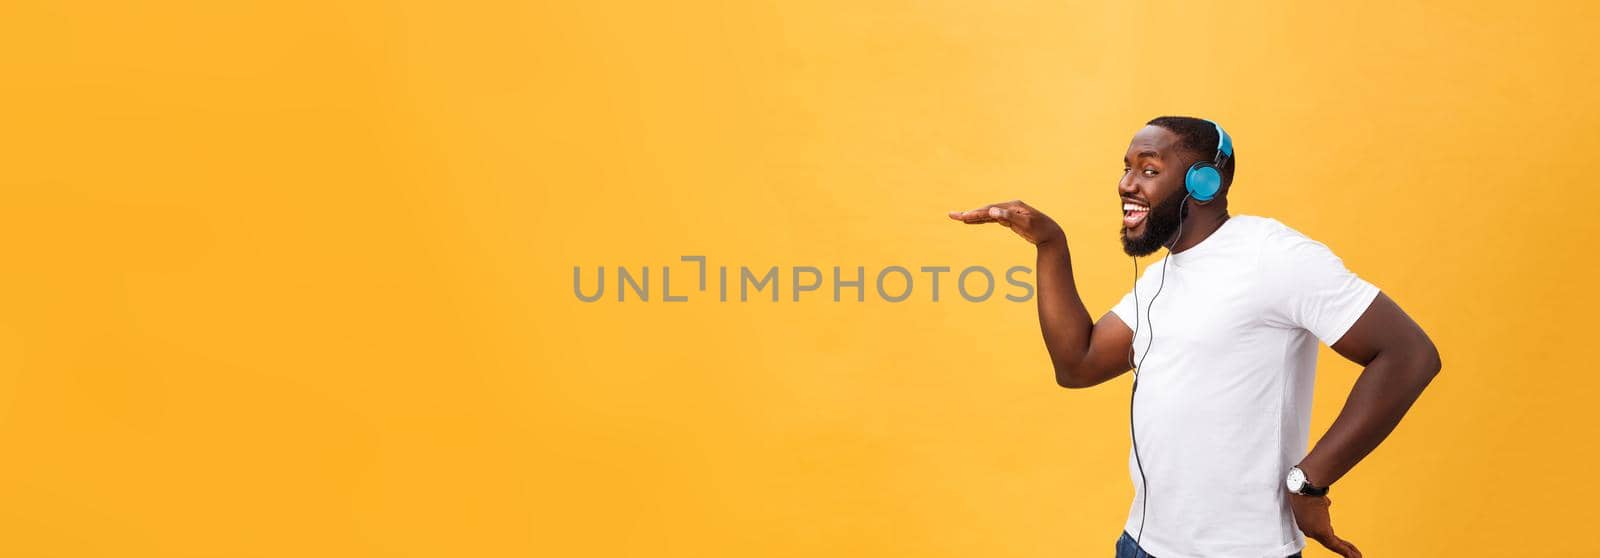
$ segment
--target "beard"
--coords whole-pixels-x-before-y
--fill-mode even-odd
[[[1148,255],[1155,252],[1174,235],[1186,214],[1186,196],[1172,196],[1151,208],[1144,224],[1144,233],[1137,237],[1129,237],[1125,227],[1121,229],[1121,236],[1124,252],[1131,256],[1139,257]]]

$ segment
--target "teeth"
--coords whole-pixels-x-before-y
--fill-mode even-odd
[[[1144,206],[1139,205],[1130,203],[1125,203],[1123,207],[1124,211],[1145,211],[1149,209]]]

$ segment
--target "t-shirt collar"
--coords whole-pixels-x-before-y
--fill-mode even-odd
[[[1198,256],[1203,256],[1219,243],[1219,238],[1231,229],[1230,225],[1241,217],[1241,215],[1231,215],[1210,235],[1197,244],[1181,252],[1175,253],[1169,253],[1167,257],[1172,258],[1172,264],[1181,266],[1183,262],[1191,260]]]

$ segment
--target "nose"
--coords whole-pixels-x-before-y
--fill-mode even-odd
[[[1134,172],[1125,172],[1121,178],[1118,185],[1119,194],[1126,196],[1136,193],[1136,188],[1134,184]]]

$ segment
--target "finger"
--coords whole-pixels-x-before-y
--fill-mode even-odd
[[[1009,229],[1015,225],[1021,216],[1008,208],[1000,206],[996,206],[989,209],[989,215],[999,224]]]
[[[1354,546],[1349,543],[1330,533],[1319,533],[1315,534],[1308,534],[1308,537],[1316,541],[1327,549],[1345,558],[1350,558],[1355,556],[1359,556],[1359,552],[1354,550]]]
[[[990,215],[988,210],[993,206],[985,206],[980,208],[967,211],[954,211],[950,213],[951,218],[962,221],[969,224],[976,224],[992,222],[995,221]]]
[[[1334,536],[1333,538],[1340,543],[1339,553],[1345,558],[1362,558],[1362,553],[1353,544],[1346,540]]]

